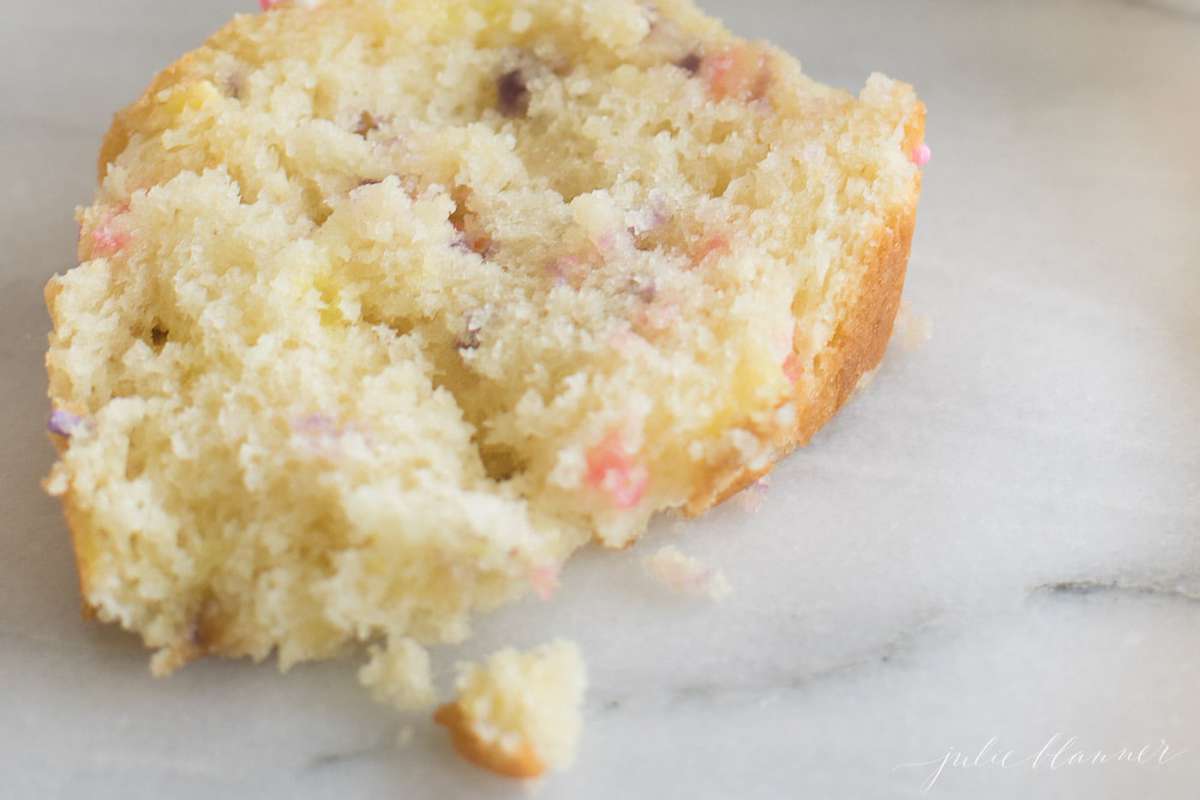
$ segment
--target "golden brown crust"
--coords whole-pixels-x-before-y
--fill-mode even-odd
[[[215,655],[236,658],[250,654],[247,650],[229,639],[226,621],[215,604],[210,600],[203,603],[184,636],[166,650],[159,650],[165,655],[156,661],[155,672],[157,676],[165,675],[208,655]],[[91,532],[95,530],[86,524],[82,514],[73,499],[70,489],[59,498],[74,552],[81,600],[81,612],[86,619],[97,619],[97,610],[89,600],[91,578],[95,554],[95,543]],[[57,441],[56,447],[63,447]]]
[[[468,761],[503,776],[524,779],[539,777],[547,768],[532,745],[525,741],[516,752],[511,753],[480,739],[458,705],[451,703],[440,706],[435,712],[433,718],[435,722],[444,726],[450,731],[454,748]]]
[[[86,527],[82,524],[81,515],[73,502],[70,490],[61,499],[63,511],[75,556],[81,600],[81,610],[84,617],[93,620],[96,616],[96,610],[88,600],[93,558],[93,548],[88,546]]]
[[[814,372],[819,376],[820,386],[815,397],[799,395],[794,399],[796,422],[793,428],[782,433],[773,444],[774,452],[771,463],[758,470],[734,463],[719,467],[701,489],[695,492],[684,507],[686,516],[696,517],[734,495],[766,474],[784,457],[797,447],[805,445],[851,396],[863,376],[876,368],[885,353],[901,298],[920,192],[920,174],[915,179],[910,202],[887,217],[874,239],[856,297],[838,326],[829,344],[815,359]],[[919,104],[907,126],[902,148],[909,153],[923,141],[925,108]]]
[[[98,182],[103,182],[109,165],[125,150],[134,131],[142,129],[140,125],[156,105],[155,96],[164,89],[183,82],[193,65],[200,61],[202,49],[188,53],[158,73],[144,91],[134,103],[115,114],[111,126],[103,138],[97,161]]]

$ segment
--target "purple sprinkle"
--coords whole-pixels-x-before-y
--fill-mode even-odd
[[[702,64],[702,60],[699,54],[693,52],[688,54],[675,63],[676,65],[690,74],[694,75],[698,73]]]
[[[47,427],[50,432],[62,436],[69,437],[83,422],[83,418],[61,409],[55,409],[50,416]]]
[[[299,432],[311,435],[335,435],[339,433],[337,423],[332,417],[318,413],[314,413],[297,418],[293,422],[293,428]]]
[[[652,277],[648,278],[639,276],[631,280],[629,287],[631,292],[644,302],[649,303],[654,301],[657,294],[656,283]]]
[[[497,82],[500,112],[507,117],[524,117],[528,110],[530,96],[523,73],[518,68],[501,75]]]
[[[476,311],[467,313],[465,320],[465,334],[456,340],[456,346],[458,350],[474,350],[480,346],[479,332],[483,329],[487,313],[482,311]]]
[[[244,75],[237,73],[231,73],[225,80],[223,84],[226,94],[233,99],[240,99],[242,93],[244,81]]]

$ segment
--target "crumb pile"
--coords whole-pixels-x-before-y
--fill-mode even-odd
[[[47,361],[59,459],[45,485],[62,500],[74,538],[83,598],[98,617],[141,634],[161,675],[205,654],[277,658],[283,667],[364,644],[372,655],[359,676],[382,699],[408,709],[434,700],[425,645],[467,637],[470,617],[534,590],[548,595],[563,559],[590,539],[621,547],[636,538],[659,509],[701,512],[752,480],[826,421],[883,351],[898,301],[919,186],[924,110],[909,87],[875,74],[857,98],[810,81],[791,57],[767,45],[740,41],[685,0],[444,0],[328,0],[318,3],[270,3],[266,13],[240,17],[157,77],[142,98],[118,115],[103,145],[96,202],[81,211],[80,263],[45,290],[54,325]]]

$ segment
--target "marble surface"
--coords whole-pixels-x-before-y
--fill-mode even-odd
[[[432,725],[378,708],[355,686],[352,662],[303,666],[282,677],[269,665],[212,661],[155,682],[133,637],[80,620],[71,555],[57,509],[36,487],[50,463],[41,359],[48,325],[40,295],[45,278],[72,265],[74,206],[91,196],[94,154],[110,111],[135,97],[151,74],[253,0],[31,3],[2,0],[0,106],[0,515],[0,793],[5,798],[659,797],[718,798],[1194,798],[1200,777],[1200,103],[1200,4],[1195,0],[1063,2],[707,0],[739,33],[776,39],[825,81],[858,87],[873,68],[915,82],[928,105],[933,162],[927,172],[906,297],[936,325],[932,341],[915,351],[895,344],[872,386],[811,444],[780,467],[757,513],[734,504],[688,526],[663,522],[630,553],[587,552],[569,567],[556,602],[530,601],[483,620],[467,647],[437,654],[442,672],[459,656],[566,634],[580,641],[592,669],[585,738],[575,770],[526,788],[465,768]],[[644,577],[637,560],[667,542],[723,567],[735,593],[721,605],[671,595]]]

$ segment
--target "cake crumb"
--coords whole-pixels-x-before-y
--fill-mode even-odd
[[[722,600],[732,592],[732,587],[722,571],[685,554],[676,547],[669,545],[661,548],[652,555],[643,560],[643,565],[649,574],[659,582],[677,592],[707,597],[716,601]]]
[[[582,724],[581,707],[586,685],[586,669],[576,644],[559,639],[523,653],[509,647],[492,654],[483,664],[463,663],[458,665],[457,700],[438,708],[433,720],[449,729],[455,749],[470,762],[506,777],[536,778],[548,768],[556,771],[567,768],[574,760]]]
[[[931,340],[933,333],[933,322],[930,316],[914,310],[909,302],[903,301],[897,314],[894,326],[894,336],[901,346],[907,352],[913,352],[919,349]]]

